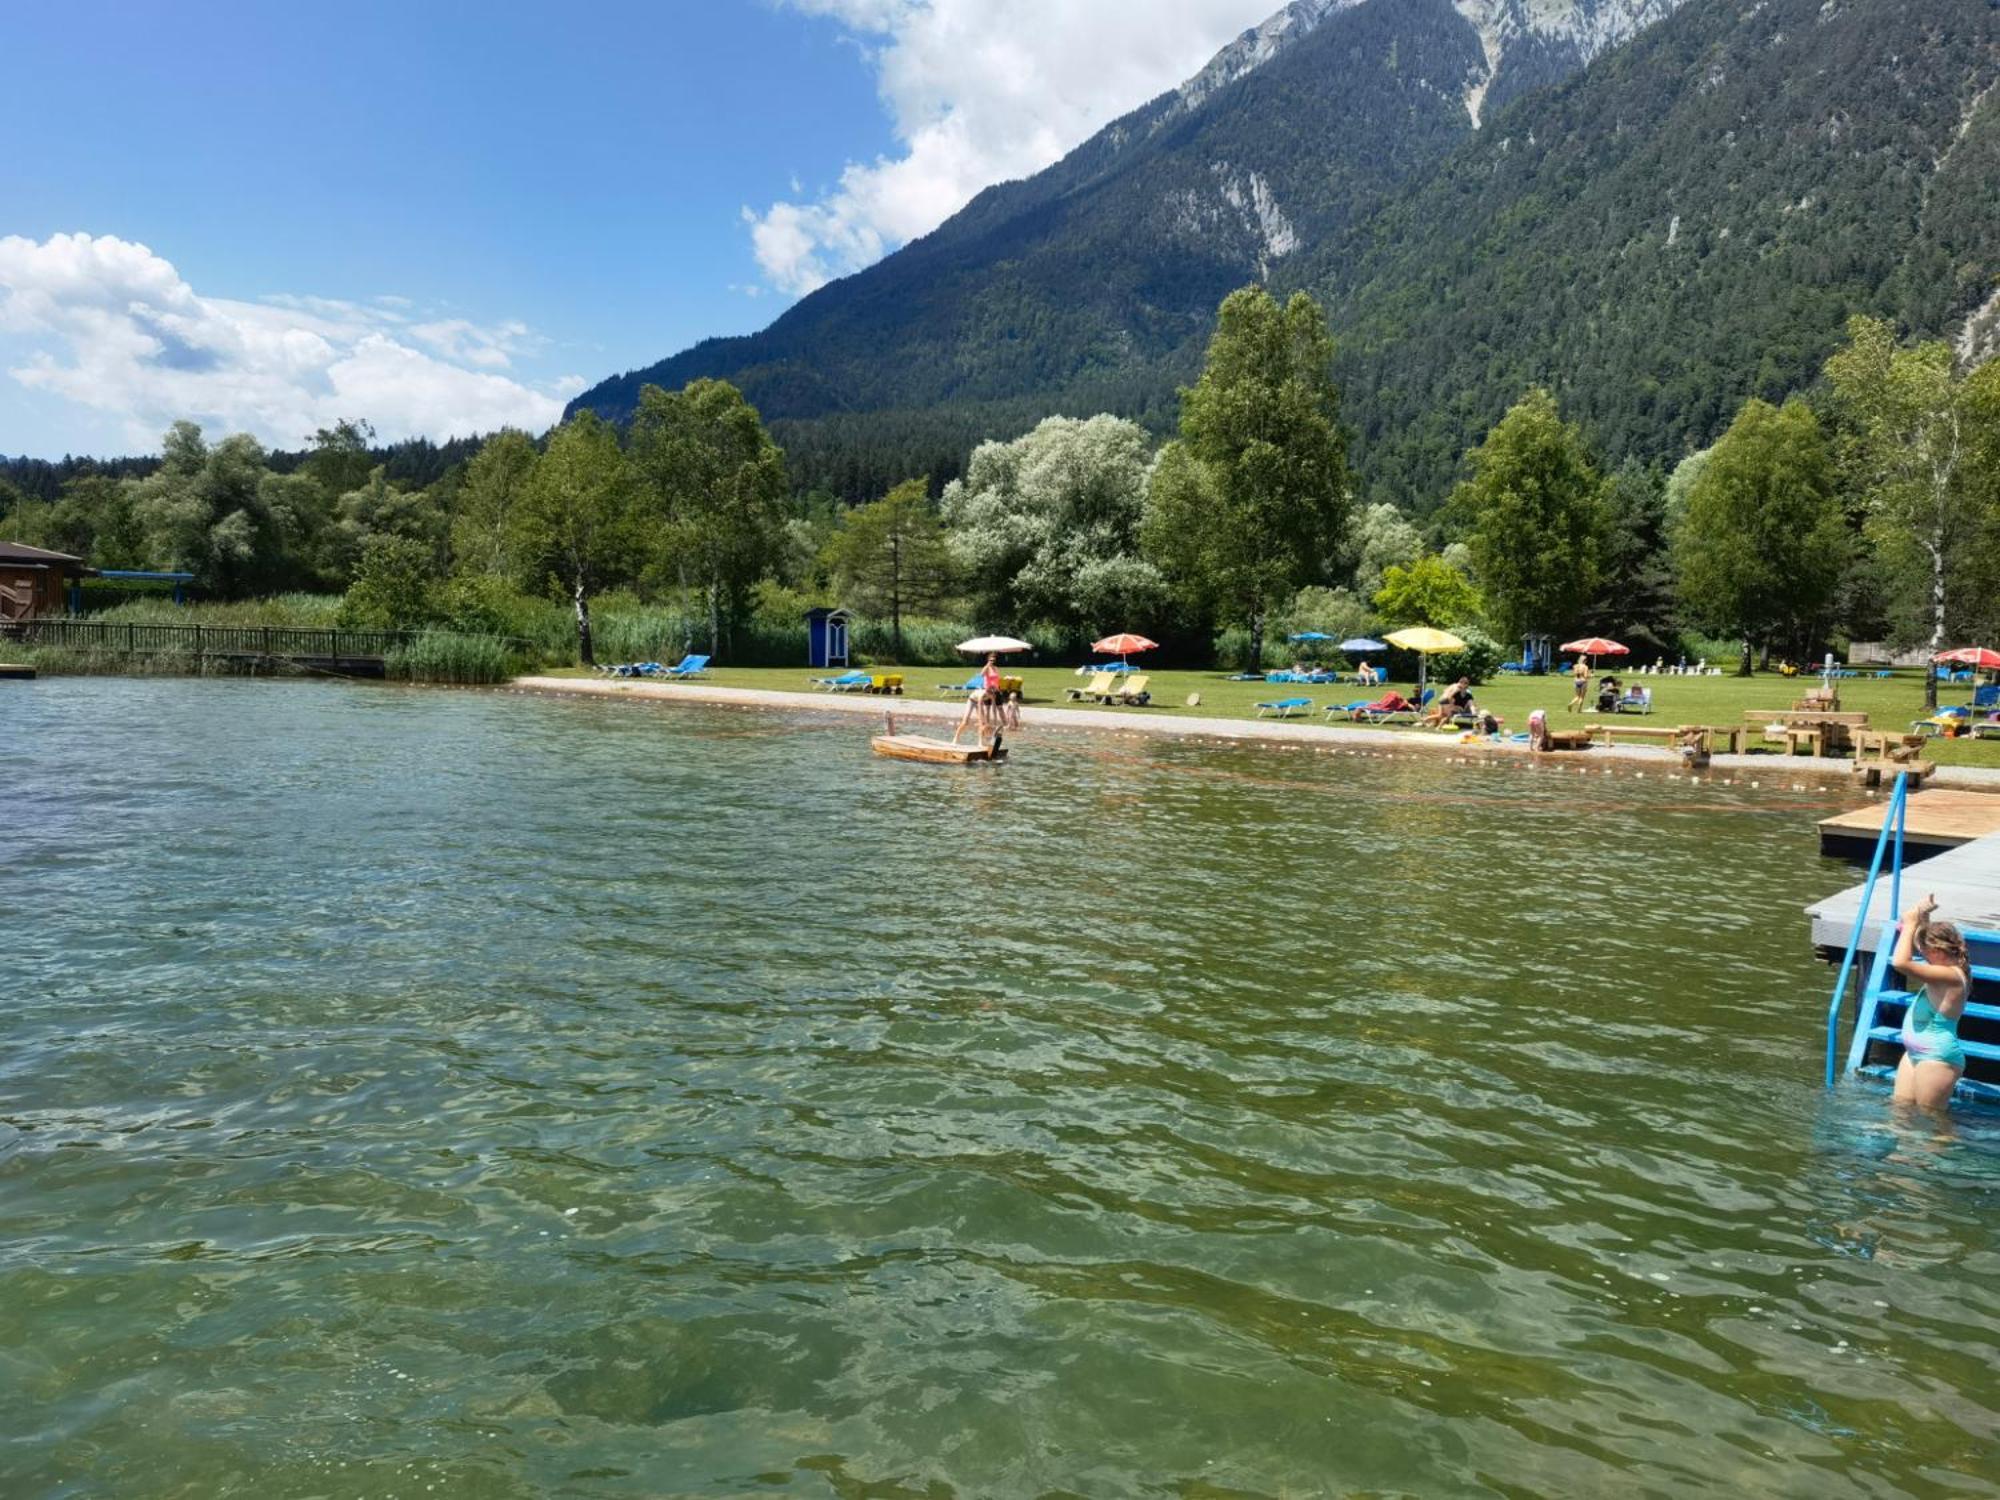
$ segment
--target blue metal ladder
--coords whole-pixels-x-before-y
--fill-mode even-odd
[[[1901,1056],[1900,1025],[1913,994],[1901,988],[1890,961],[1900,927],[1902,873],[1908,798],[1908,776],[1899,772],[1872,859],[1854,926],[1827,1009],[1825,1081],[1829,1089],[1836,1083],[1840,1010],[1864,933],[1866,920],[1885,856],[1890,856],[1890,917],[1878,943],[1860,999],[1846,1061],[1846,1072],[1885,1081],[1892,1080]],[[2000,1106],[2000,1082],[1971,1078],[1970,1067],[1957,1084],[1956,1099]],[[1969,1061],[1979,1060],[2000,1065],[2000,1043],[1960,1037]],[[2000,1033],[2000,1005],[1972,999],[1965,1006],[1962,1021],[1991,1022]],[[1980,995],[1982,986],[2000,988],[2000,967],[1973,965],[1974,995]],[[2000,947],[2000,932],[1964,930],[1969,947]]]

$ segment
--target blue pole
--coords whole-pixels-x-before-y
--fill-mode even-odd
[[[1862,937],[1868,912],[1885,853],[1890,846],[1892,827],[1896,835],[1897,862],[1892,871],[1892,907],[1900,886],[1901,820],[1906,803],[1907,774],[1899,772],[1889,808],[1874,851],[1852,933],[1830,999],[1827,1012],[1825,1067],[1825,1087],[1832,1088],[1836,1079],[1836,1061],[1839,1009]],[[1891,923],[1893,929],[1895,915],[1892,910]]]
[[[1900,882],[1904,859],[1904,837],[1907,820],[1907,772],[1899,772],[1895,788],[1892,810],[1895,819],[1894,854],[1892,869],[1891,922],[1899,920],[1902,913]]]

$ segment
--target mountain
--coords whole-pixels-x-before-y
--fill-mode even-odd
[[[1608,455],[1672,456],[1712,436],[1745,393],[1776,394],[1809,379],[1851,310],[1889,313],[1919,332],[1948,332],[1991,293],[1995,258],[1996,10],[1991,0],[1762,0],[1298,0],[1223,50],[1198,76],[1120,119],[1041,174],[986,190],[932,234],[804,299],[760,334],[704,343],[656,365],[602,382],[573,403],[622,420],[646,381],[673,387],[702,374],[733,379],[772,420],[802,479],[860,498],[908,471],[947,477],[977,438],[1014,433],[1049,411],[1114,410],[1170,425],[1175,386],[1192,378],[1219,298],[1250,279],[1314,291],[1329,309],[1359,462],[1374,494],[1423,510],[1443,493],[1463,451],[1529,382],[1547,383],[1583,415]]]

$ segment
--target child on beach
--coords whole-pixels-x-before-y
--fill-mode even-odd
[[[1573,670],[1574,695],[1569,705],[1569,713],[1583,713],[1588,700],[1590,680],[1589,664],[1587,658],[1578,657]]]
[[[1971,970],[1965,941],[1957,926],[1932,919],[1938,903],[1929,895],[1903,919],[1892,961],[1897,971],[1922,984],[1910,1002],[1900,1034],[1905,1053],[1897,1067],[1893,1099],[1929,1112],[1943,1112],[1964,1069],[1965,1055],[1956,1030],[1971,988]]]

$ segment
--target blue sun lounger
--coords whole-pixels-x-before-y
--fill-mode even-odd
[[[689,654],[682,661],[663,670],[662,675],[672,678],[679,679],[703,675],[710,660],[710,656]]]
[[[835,692],[853,691],[869,686],[872,681],[872,673],[865,671],[852,670],[836,677],[821,677],[812,679],[812,684],[816,690]]]
[[[1280,718],[1287,718],[1295,711],[1311,709],[1311,700],[1303,696],[1257,703],[1258,717],[1263,719],[1268,711],[1275,711]]]

